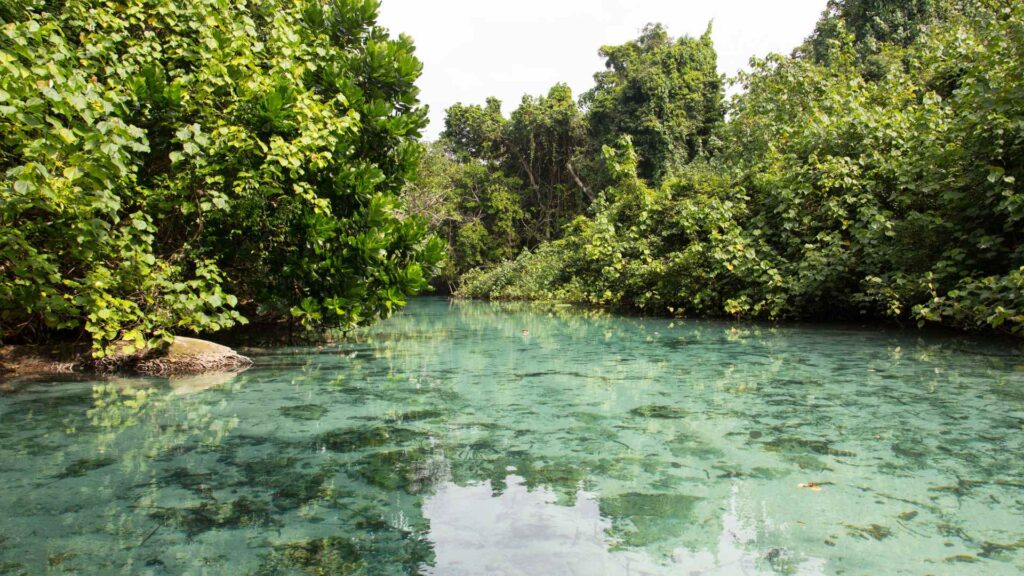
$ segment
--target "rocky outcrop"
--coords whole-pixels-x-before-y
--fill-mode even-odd
[[[88,351],[66,346],[8,346],[0,347],[0,378],[13,376],[79,373],[128,374],[163,376],[195,375],[213,372],[237,372],[248,368],[253,364],[252,360],[225,346],[204,340],[179,336],[165,348],[140,354],[114,355],[100,359],[93,359]]]
[[[176,337],[174,341],[162,354],[142,360],[136,366],[136,371],[143,374],[158,375],[179,375],[244,370],[253,364],[252,360],[239,354],[229,347],[199,339],[183,337]]]

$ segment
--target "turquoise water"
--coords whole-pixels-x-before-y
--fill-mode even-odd
[[[782,327],[625,318],[574,311],[422,299],[396,317],[335,346],[250,351],[258,365],[241,375],[192,378],[5,383],[0,403],[0,574],[633,574],[1020,574],[1024,569],[1024,356],[1010,344],[834,327]]]

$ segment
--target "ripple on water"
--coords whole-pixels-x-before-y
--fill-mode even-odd
[[[1024,356],[1011,344],[917,334],[828,327],[772,327],[614,317],[549,308],[420,300],[403,313],[336,346],[257,351],[257,367],[239,376],[186,382],[151,380],[17,382],[0,396],[0,574],[468,574],[682,574],[1018,574],[1024,571],[1024,381]]]

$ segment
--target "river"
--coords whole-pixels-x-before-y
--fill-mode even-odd
[[[6,383],[0,402],[0,574],[296,574],[576,575],[623,574],[1020,574],[1024,569],[1024,356],[1015,344],[967,337],[839,326],[784,326],[631,318],[565,308],[461,302],[417,298],[407,310],[334,346],[252,350],[257,366],[241,374],[174,379],[25,380]]]

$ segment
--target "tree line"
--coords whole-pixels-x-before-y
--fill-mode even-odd
[[[411,38],[393,35],[377,24],[379,0],[198,0],[190,3],[165,0],[0,0],[0,336],[3,342],[89,340],[96,354],[149,349],[181,333],[209,333],[252,321],[350,329],[391,314],[436,277],[470,297],[553,300],[665,314],[781,319],[884,318],[1021,332],[1024,320],[1024,196],[1020,189],[1024,128],[1024,6],[995,0],[832,0],[810,37],[790,55],[757,59],[739,79],[741,94],[727,101],[711,36],[673,38],[662,25],[648,25],[635,40],[599,49],[606,62],[592,89],[577,97],[565,84],[523,99],[507,116],[498,100],[449,108],[440,141],[421,144],[427,114],[415,87],[422,70]]]
[[[780,319],[884,319],[1021,333],[1024,328],[1024,94],[1024,5],[993,0],[832,0],[811,34],[793,53],[752,60],[751,70],[739,75],[740,93],[726,102],[710,35],[673,39],[661,25],[648,26],[635,41],[600,49],[607,68],[595,75],[595,87],[574,102],[567,86],[559,85],[543,98],[528,97],[505,119],[496,100],[450,108],[441,140],[428,148],[419,180],[404,192],[414,209],[429,213],[433,229],[449,241],[450,257],[443,273],[464,297],[552,300],[664,314]]]

